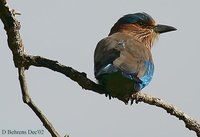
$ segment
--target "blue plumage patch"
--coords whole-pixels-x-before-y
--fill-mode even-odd
[[[116,72],[121,72],[122,76],[123,76],[129,79],[133,80],[135,91],[139,91],[141,90],[150,83],[151,80],[154,72],[154,67],[153,62],[152,64],[149,60],[144,62],[144,66],[146,69],[146,70],[143,76],[140,78],[137,77],[137,73],[135,72],[136,73],[131,73],[123,72],[115,67],[114,68],[113,64],[109,64],[101,69],[97,73],[95,70],[95,76],[96,78],[104,74],[108,74]]]
[[[137,84],[139,85],[137,87],[138,89],[139,90],[140,90],[144,88],[145,86],[149,84],[153,76],[154,70],[154,64],[149,61],[145,61],[144,64],[146,68],[146,72],[144,73],[143,77],[140,78],[141,82]]]

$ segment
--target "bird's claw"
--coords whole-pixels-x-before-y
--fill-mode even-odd
[[[108,97],[110,99],[111,99],[111,95],[107,92],[106,91],[105,96]]]
[[[131,104],[130,102],[131,106],[134,102],[134,100],[137,105],[140,101],[141,103],[141,98],[137,97],[137,95],[136,94],[138,93],[133,93],[130,97],[129,100],[130,98]]]

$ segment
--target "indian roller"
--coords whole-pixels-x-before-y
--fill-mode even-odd
[[[104,86],[108,90],[108,94],[112,97],[116,97],[126,103],[127,103],[131,97],[131,95],[141,90],[150,83],[154,72],[154,65],[151,52],[152,47],[159,34],[171,31],[175,31],[177,29],[171,26],[157,24],[151,16],[144,12],[142,13],[129,14],[120,18],[114,25],[111,29],[109,35],[105,38],[99,41],[96,47],[94,54],[94,71],[95,77],[98,81],[100,85]]]

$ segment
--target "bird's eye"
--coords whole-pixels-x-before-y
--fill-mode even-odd
[[[143,22],[139,22],[139,25],[143,26],[145,24]]]

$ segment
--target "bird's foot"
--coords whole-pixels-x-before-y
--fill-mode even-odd
[[[112,96],[111,97],[110,93],[106,92],[105,94],[106,98],[107,96],[110,100]]]
[[[141,98],[138,98],[137,94],[139,93],[137,92],[136,92],[130,95],[131,106],[134,102],[134,100],[137,105],[140,101],[141,103]]]

